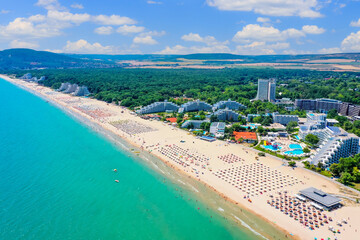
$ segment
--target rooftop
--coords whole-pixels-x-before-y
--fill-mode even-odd
[[[238,132],[234,131],[233,134],[234,135],[236,140],[239,140],[241,138],[245,140],[257,140],[257,137],[255,132]]]
[[[176,123],[177,122],[177,118],[166,118],[166,120],[172,123]]]
[[[305,189],[300,191],[300,194],[322,205],[327,207],[331,207],[341,202],[341,199],[332,195],[326,193],[318,189],[311,187]]]

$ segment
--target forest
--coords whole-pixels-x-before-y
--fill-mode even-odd
[[[15,74],[19,77],[28,72],[39,77],[45,75],[46,79],[42,84],[57,89],[62,82],[76,83],[88,87],[94,98],[108,102],[115,102],[130,108],[147,105],[156,101],[162,101],[168,99],[178,104],[183,103],[191,99],[199,99],[212,104],[220,100],[231,99],[242,103],[250,108],[246,111],[250,113],[262,112],[266,110],[282,110],[269,103],[250,103],[251,99],[255,98],[257,91],[257,79],[262,78],[277,78],[277,87],[276,94],[278,99],[283,97],[292,99],[301,98],[331,98],[353,103],[360,104],[360,73],[348,73],[302,70],[263,68],[241,68],[211,69],[129,69],[120,68],[96,69],[86,68],[84,69],[55,69],[33,70],[26,71],[22,70],[9,70],[2,73]]]

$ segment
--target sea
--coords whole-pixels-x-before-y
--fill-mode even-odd
[[[154,157],[139,154],[125,143],[110,141],[106,134],[101,134],[47,101],[24,90],[0,78],[0,239],[5,240],[22,239],[47,240],[82,239],[86,240],[99,239],[137,239],[141,240],[150,239],[158,240],[165,239],[238,239],[242,240],[263,239],[281,239],[282,234],[244,210],[231,206],[224,200],[201,184],[178,174]]]

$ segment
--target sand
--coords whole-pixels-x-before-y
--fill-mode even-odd
[[[309,187],[318,188],[326,192],[352,198],[360,198],[358,192],[342,188],[338,183],[300,167],[293,169],[289,167],[282,161],[271,156],[258,157],[257,151],[239,144],[229,144],[223,141],[207,142],[199,139],[187,132],[160,121],[142,119],[131,111],[125,108],[99,101],[94,99],[77,97],[57,92],[45,87],[0,75],[4,79],[54,102],[71,112],[78,114],[95,124],[113,133],[134,145],[156,156],[175,169],[204,183],[226,199],[235,203],[274,224],[280,229],[287,230],[289,238],[300,239],[327,239],[328,237],[340,239],[360,239],[360,205],[348,200],[344,200],[344,207],[326,214],[335,221],[311,230],[292,218],[271,206],[267,202],[271,195],[278,196],[278,192],[287,191],[289,196],[296,194],[299,190]],[[335,234],[327,229],[329,225],[342,232]],[[338,227],[335,222],[347,219],[348,223]],[[240,176],[238,182],[236,176]]]

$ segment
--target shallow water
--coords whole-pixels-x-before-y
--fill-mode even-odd
[[[256,226],[258,222],[248,213],[236,210],[226,205],[219,207],[223,200],[201,185],[175,173],[160,161],[150,156],[141,159],[127,151],[116,146],[103,137],[83,125],[49,103],[0,79],[0,239],[176,239],[264,239],[261,235],[255,234],[251,226],[241,226],[226,218],[224,212],[246,220],[257,227],[278,239],[281,234],[269,226]],[[155,171],[151,165],[156,165],[159,170]]]

